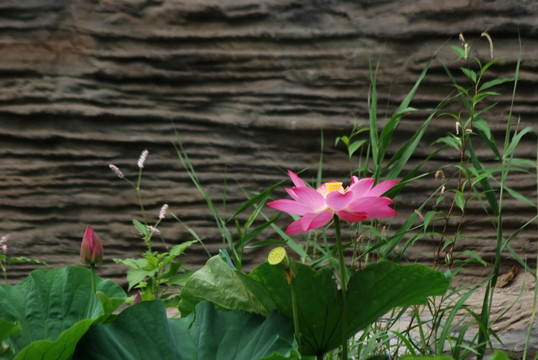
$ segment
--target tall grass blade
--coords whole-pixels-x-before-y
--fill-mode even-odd
[[[380,59],[376,66],[375,72],[373,71],[370,62],[370,83],[371,81],[370,90],[368,96],[369,118],[369,125],[370,147],[371,152],[374,165],[379,163],[378,129],[377,118],[377,89],[376,80],[377,72],[379,68],[380,64]]]
[[[189,158],[183,147],[178,131],[174,129],[177,142],[174,146],[179,159],[181,163],[187,172],[188,175],[192,182],[201,194],[206,202],[215,220],[217,226],[224,240],[232,250],[233,248],[233,238],[226,225],[219,213],[215,205],[208,194],[203,187]]]
[[[416,81],[413,87],[405,97],[396,110],[388,122],[384,126],[379,136],[377,145],[378,149],[373,151],[377,151],[377,155],[374,159],[375,171],[374,176],[377,180],[381,177],[382,166],[386,153],[392,141],[394,131],[402,118],[406,113],[417,110],[409,106],[427,72],[433,59],[433,56],[427,63],[423,70]],[[433,113],[417,133],[413,142],[408,142],[406,145],[410,147],[404,154],[411,156],[426,128],[433,117]],[[399,163],[402,167],[408,160],[403,157]],[[370,132],[374,131],[377,133],[377,128],[372,128],[373,123],[371,122]],[[373,111],[372,107],[369,111]]]

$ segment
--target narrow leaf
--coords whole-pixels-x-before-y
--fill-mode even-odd
[[[461,67],[461,71],[474,83],[476,83],[477,77],[476,73],[473,71],[467,68]]]

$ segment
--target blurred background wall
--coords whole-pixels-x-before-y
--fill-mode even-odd
[[[535,0],[434,0],[414,1],[398,0],[312,1],[290,0],[3,0],[0,4],[0,235],[10,233],[9,255],[39,258],[54,266],[78,263],[79,244],[86,225],[91,223],[105,245],[105,262],[99,274],[124,279],[125,268],[111,262],[113,258],[135,256],[145,248],[130,219],[141,218],[135,191],[108,169],[111,162],[136,182],[138,157],[145,148],[149,151],[142,179],[142,193],[148,217],[156,219],[164,202],[184,223],[167,217],[160,227],[169,245],[192,239],[185,224],[202,236],[212,255],[224,246],[205,201],[191,183],[175,152],[176,129],[204,187],[220,208],[226,188],[226,213],[232,214],[245,199],[244,192],[257,191],[287,177],[280,169],[306,170],[305,179],[314,181],[321,151],[321,129],[324,136],[324,179],[348,180],[350,164],[345,147],[333,145],[337,136],[348,135],[355,124],[368,124],[368,92],[370,88],[370,67],[380,61],[377,77],[380,124],[386,120],[410,90],[432,55],[439,52],[411,105],[417,108],[434,108],[453,90],[440,60],[456,73],[463,64],[448,46],[460,46],[460,32],[483,62],[489,61],[490,46],[481,33],[486,30],[493,40],[495,57],[504,57],[489,73],[496,77],[513,77],[522,39],[522,59],[514,113],[523,127],[536,125],[538,106],[538,6]],[[420,170],[428,175],[409,185],[394,201],[399,215],[393,226],[400,224],[424,201],[436,185],[433,172],[459,155],[448,150]],[[490,219],[478,208],[471,210],[466,225],[471,236],[456,250],[473,249],[489,260],[495,251],[495,234]],[[415,166],[432,151],[431,141],[455,131],[453,118],[437,116],[409,166]],[[486,119],[497,138],[502,141],[511,101],[511,86],[504,86],[496,108]],[[506,199],[505,230],[508,235],[536,214],[536,209],[512,199]],[[537,237],[536,224],[516,236],[511,245],[524,258],[535,264]],[[427,111],[404,116],[395,138],[395,150],[425,121]],[[510,185],[536,203],[536,173],[510,178]],[[410,258],[430,262],[437,244],[433,238],[416,244],[408,253]],[[524,137],[517,155],[536,161],[536,134]],[[199,246],[188,251],[190,265],[203,264],[208,256]],[[24,264],[12,266],[11,279],[21,278],[36,266]],[[267,248],[251,252],[245,262],[251,266],[265,257]],[[487,158],[490,153],[487,148],[477,150]],[[284,214],[282,224],[286,226],[291,218]]]

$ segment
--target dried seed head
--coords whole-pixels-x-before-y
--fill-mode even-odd
[[[469,46],[467,42],[466,42],[464,37],[462,33],[459,34],[459,39],[464,49],[464,59],[467,60],[469,55]]]
[[[490,58],[493,59],[494,57],[494,48],[492,39],[490,35],[486,32],[482,32],[481,37],[485,37],[488,40],[490,48]]]

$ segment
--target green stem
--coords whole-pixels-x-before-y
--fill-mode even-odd
[[[95,268],[95,264],[92,263],[91,266],[91,274],[92,290],[95,294],[96,292],[96,277]]]
[[[137,197],[141,211],[143,222],[147,229],[148,223],[146,217],[143,200],[142,198],[141,189],[142,169],[139,169],[138,177],[137,182],[135,186],[135,190],[137,195]],[[151,238],[144,237],[144,241],[146,242],[148,249],[149,252],[151,252]]]
[[[293,320],[295,333],[295,337],[298,344],[298,348],[300,354],[301,352],[301,334],[299,330],[298,308],[296,296],[295,282],[292,278],[290,285],[291,289],[292,310],[293,316]]]
[[[5,259],[0,259],[0,266],[3,273],[4,280],[5,284],[8,284],[7,273],[7,259],[3,258]]]
[[[346,339],[347,327],[346,305],[347,301],[347,280],[345,264],[340,228],[340,224],[339,219],[337,215],[334,216],[334,223],[339,266],[340,278],[340,284],[342,295],[342,355],[341,360],[348,360],[347,353],[347,337]]]

